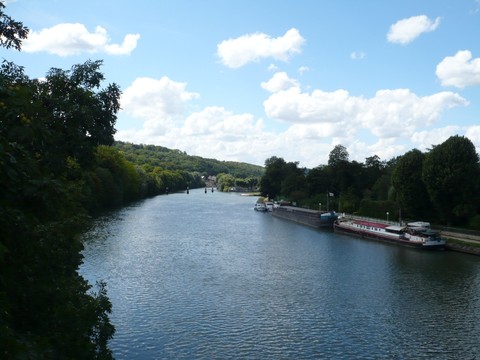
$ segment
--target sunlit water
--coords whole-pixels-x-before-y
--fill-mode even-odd
[[[117,331],[110,345],[117,359],[463,359],[480,358],[480,257],[447,252],[424,252],[317,230],[253,211],[255,198],[217,192],[205,194],[203,190],[193,190],[188,194],[173,194],[146,200],[98,219],[93,230],[85,235],[84,263],[80,273],[93,284],[98,280],[105,280],[113,307],[111,319]]]

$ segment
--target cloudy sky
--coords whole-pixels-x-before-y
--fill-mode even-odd
[[[22,52],[0,49],[1,57],[24,66],[29,77],[43,77],[51,67],[68,69],[89,59],[104,61],[103,71],[108,82],[116,82],[122,89],[122,110],[118,115],[116,140],[159,145],[208,158],[241,161],[261,165],[271,156],[283,157],[287,161],[298,161],[301,166],[314,167],[327,162],[329,153],[337,143],[347,147],[351,160],[362,161],[375,154],[385,161],[414,148],[424,151],[456,134],[467,136],[480,151],[480,0],[407,0],[395,1],[373,0],[240,0],[128,0],[9,0],[5,12],[31,29],[28,40],[24,42]]]

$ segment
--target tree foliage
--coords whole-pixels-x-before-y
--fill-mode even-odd
[[[29,29],[20,22],[14,20],[9,16],[4,13],[3,10],[5,7],[4,3],[0,0],[0,47],[3,47],[7,49],[12,48],[21,51],[21,46],[22,40],[26,39],[29,31]]]
[[[298,202],[300,206],[317,209],[320,205],[325,210],[327,202],[335,210],[383,218],[388,211],[391,219],[419,219],[447,224],[478,226],[478,215],[480,211],[480,168],[478,155],[471,141],[461,136],[454,136],[425,154],[415,149],[399,157],[384,162],[376,155],[366,158],[364,163],[350,161],[347,149],[341,145],[336,145],[330,153],[327,165],[320,165],[310,170],[298,168],[298,164],[273,156],[265,161],[265,173],[260,182],[262,195]]]
[[[428,218],[431,214],[431,205],[429,196],[424,182],[422,178],[422,172],[425,155],[417,149],[413,149],[399,158],[392,174],[392,183],[396,191],[397,200],[399,206],[402,210],[404,216],[412,218]]]
[[[77,236],[85,223],[87,213],[82,205],[85,187],[83,173],[92,164],[85,160],[95,158],[95,145],[110,143],[113,137],[119,93],[118,86],[110,85],[104,90],[98,88],[103,77],[99,70],[100,63],[87,63],[74,68],[69,72],[53,70],[42,81],[28,79],[22,68],[4,60],[0,72],[0,198],[0,226],[2,234],[0,238],[0,357],[34,359],[71,358],[106,359],[111,358],[108,342],[115,330],[109,320],[111,305],[106,295],[105,284],[99,282],[96,293],[77,271],[82,259],[82,244]],[[24,34],[21,23],[15,22],[1,13],[0,35],[3,47],[19,48]]]
[[[265,160],[265,173],[262,177],[260,183],[260,189],[263,196],[267,196],[273,198],[277,197],[282,195],[282,183],[288,175],[287,170],[287,164],[284,159],[274,156]]]
[[[213,159],[208,159],[197,156],[191,156],[182,151],[169,149],[161,146],[128,143],[116,141],[114,147],[123,154],[125,158],[143,169],[148,175],[152,175],[154,179],[147,180],[150,195],[164,193],[167,186],[170,191],[183,190],[187,187],[193,188],[205,186],[205,179],[216,175],[216,186],[219,191],[228,191],[232,188],[253,189],[257,184],[264,171],[262,167],[246,163],[230,161],[221,161]]]
[[[333,166],[338,165],[338,164],[343,162],[345,163],[349,161],[349,154],[346,148],[342,145],[338,144],[332,150],[329,154],[329,158],[328,163],[329,166]]]
[[[479,162],[479,158],[474,146],[470,140],[461,136],[452,136],[440,145],[434,147],[426,156],[422,173],[424,181],[432,202],[442,222],[447,223],[460,223],[477,211],[478,211],[480,184],[479,180],[480,176]]]
[[[180,150],[169,149],[161,146],[140,144],[134,144],[125,142],[117,141],[114,146],[123,153],[127,160],[139,165],[157,166],[167,170],[181,170],[200,173],[204,176],[214,176],[221,173],[230,174],[236,178],[260,177],[264,171],[263,167],[246,163],[230,161],[222,161],[204,158],[197,156],[192,156]]]

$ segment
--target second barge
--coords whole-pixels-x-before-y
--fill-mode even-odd
[[[333,211],[321,211],[302,208],[297,207],[293,206],[287,206],[284,205],[280,206],[274,206],[272,211],[272,215],[281,218],[299,223],[305,225],[312,227],[317,228],[333,229],[333,224],[336,219],[337,221],[338,215]]]

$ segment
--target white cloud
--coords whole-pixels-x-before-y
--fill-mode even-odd
[[[308,93],[302,93],[297,80],[290,79],[286,73],[278,72],[262,86],[273,92],[264,103],[270,129],[275,128],[275,120],[279,120],[288,125],[281,130],[267,130],[267,125],[263,119],[257,119],[250,113],[235,113],[220,106],[209,106],[199,111],[192,112],[189,103],[200,96],[187,90],[187,83],[176,82],[164,76],[160,79],[138,78],[124,92],[121,98],[122,110],[119,115],[119,121],[125,114],[141,120],[142,128],[135,130],[118,130],[115,139],[139,143],[154,144],[185,151],[189,154],[224,160],[245,161],[261,165],[271,156],[281,156],[287,161],[300,161],[301,166],[314,167],[327,162],[329,152],[339,143],[347,147],[352,160],[361,161],[375,153],[383,159],[389,159],[408,150],[412,144],[425,148],[435,141],[439,143],[458,130],[454,127],[441,130],[418,131],[436,122],[447,109],[457,106],[467,105],[467,101],[454,92],[443,92],[421,97],[406,89],[380,90],[371,98],[351,96],[345,89],[329,92],[318,90]],[[472,127],[469,134],[478,136],[480,129]]]
[[[270,152],[274,149],[279,150],[279,146],[275,145],[277,137],[265,131],[262,119],[255,120],[253,115],[247,113],[241,114],[236,114],[221,107],[211,106],[200,111],[192,113],[181,121],[165,129],[161,126],[155,126],[155,121],[146,120],[143,129],[139,130],[118,131],[115,138],[136,143],[156,144],[175,149],[180,149],[192,155],[225,160],[245,161],[255,164],[262,165],[265,159],[271,156]]]
[[[270,64],[268,67],[268,71],[273,71],[271,72],[275,71],[277,71],[280,69],[274,64]]]
[[[466,129],[465,134],[466,137],[471,140],[474,145],[475,145],[477,154],[480,154],[480,125],[474,125],[476,126],[471,126]]]
[[[242,139],[247,133],[256,133],[262,130],[262,121],[255,122],[252,114],[235,114],[226,110],[222,107],[214,106],[210,106],[199,112],[193,113],[186,118],[181,130],[182,135],[191,136],[213,136],[218,140],[220,139],[228,141]]]
[[[310,70],[309,67],[305,66],[301,66],[298,70],[298,72],[301,76],[302,75]]]
[[[362,162],[368,157],[373,155],[377,155],[382,159],[387,160],[404,153],[406,150],[405,145],[399,144],[396,143],[396,139],[390,138],[380,139],[375,143],[371,144],[367,144],[357,139],[354,140],[350,143],[346,142],[342,143],[346,146],[350,156],[350,160],[354,160]]]
[[[198,94],[187,91],[187,84],[173,81],[166,76],[160,79],[140,78],[135,80],[123,93],[121,99],[122,111],[119,115],[119,121],[125,113],[143,122],[141,129],[121,130],[116,133],[116,139],[138,143],[155,144],[185,151],[190,154],[221,159],[252,162],[261,165],[267,157],[271,156],[271,149],[268,145],[271,140],[275,141],[276,137],[264,131],[264,124],[262,119],[255,120],[252,114],[236,114],[221,107],[215,106],[210,106],[200,111],[187,114],[188,102],[198,97]]]
[[[411,141],[415,146],[419,150],[424,152],[432,148],[432,145],[437,145],[442,143],[450,137],[458,134],[461,129],[459,126],[452,125],[446,127],[434,129],[426,131],[415,132],[411,137]]]
[[[312,94],[302,93],[299,87],[292,87],[286,90],[279,91],[271,95],[268,99],[264,101],[264,107],[265,111],[270,118],[278,119],[286,122],[299,123],[320,123],[337,122],[346,118],[354,117],[356,112],[355,108],[358,103],[358,98],[350,97],[347,91],[343,90],[339,90],[332,92],[326,92],[319,90],[314,90]]]
[[[419,15],[397,21],[395,24],[391,25],[390,29],[387,35],[388,41],[394,43],[407,44],[411,42],[423,33],[433,31],[439,26],[440,22],[440,18],[438,16],[434,21],[430,20],[427,16],[423,15]]]
[[[361,51],[355,51],[350,54],[351,59],[356,60],[360,60],[364,59],[366,55],[365,52]]]
[[[273,93],[282,90],[286,90],[292,87],[298,87],[299,85],[298,81],[294,79],[289,78],[286,72],[278,72],[273,75],[271,79],[266,82],[261,82],[261,87],[266,90]]]
[[[27,39],[22,43],[22,50],[26,52],[39,52],[43,51],[60,56],[68,56],[83,53],[95,53],[102,52],[112,55],[128,55],[134,50],[140,37],[140,34],[128,34],[125,36],[122,44],[109,44],[110,40],[106,30],[98,25],[93,33],[89,32],[84,24],[76,23],[65,23],[56,25],[50,28],[43,29],[39,31],[31,31]]]
[[[293,28],[286,32],[283,36],[276,38],[272,38],[268,35],[261,33],[249,34],[233,39],[225,40],[217,45],[217,54],[222,64],[231,68],[239,68],[251,62],[258,61],[264,58],[273,58],[282,61],[288,61],[291,55],[296,53],[300,53],[305,40],[300,34],[297,29]]]
[[[459,51],[453,56],[446,57],[436,66],[436,74],[443,86],[454,86],[460,88],[468,86],[480,85],[480,58],[473,59],[471,52],[467,50]]]
[[[408,136],[419,126],[431,125],[438,121],[444,111],[456,106],[467,106],[469,102],[457,94],[449,92],[442,92],[423,97],[419,97],[407,89],[395,89],[393,90],[381,90],[377,92],[375,96],[367,101],[358,116],[364,127],[372,132],[376,136],[384,138],[389,137]]]
[[[320,123],[316,124],[294,124],[285,132],[293,139],[302,139],[302,144],[303,141],[308,139],[317,141],[326,139],[334,137],[348,137],[354,133],[353,128],[343,128],[333,123]]]
[[[196,93],[186,91],[187,84],[173,81],[167,77],[163,77],[159,80],[150,78],[137,78],[129,87],[124,90],[120,100],[123,111],[135,118],[146,121],[144,128],[148,133],[166,132],[170,126],[174,126],[175,121],[184,117],[186,103],[190,100],[200,96]]]
[[[265,112],[271,118],[294,124],[334,124],[341,128],[363,128],[380,138],[396,138],[402,136],[410,136],[418,126],[431,125],[439,119],[443,111],[456,106],[465,106],[469,103],[457,94],[450,92],[442,92],[423,97],[419,97],[407,89],[380,90],[370,99],[352,96],[345,90],[339,90],[332,92],[326,92],[319,90],[315,90],[311,93],[302,93],[298,87],[292,87],[272,94],[264,103]]]

